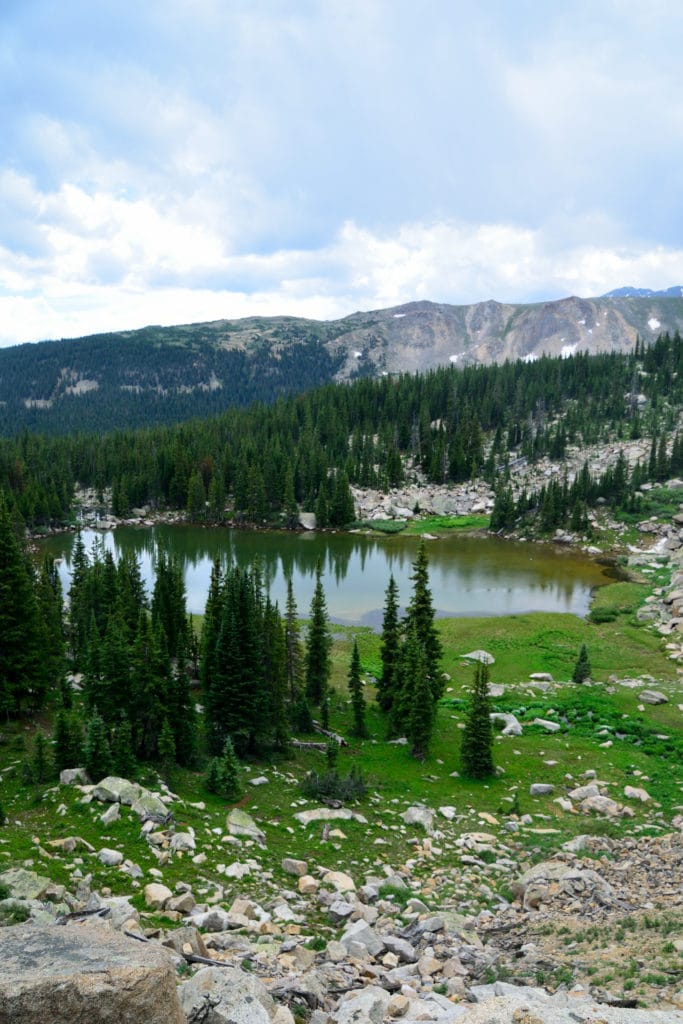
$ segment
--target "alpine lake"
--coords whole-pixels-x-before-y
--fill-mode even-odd
[[[184,572],[189,613],[203,614],[214,560],[247,568],[257,560],[272,600],[284,611],[287,581],[291,577],[300,616],[307,616],[313,594],[317,559],[321,559],[324,588],[331,622],[380,629],[387,585],[392,573],[397,583],[401,602],[405,605],[412,592],[411,574],[419,542],[418,536],[378,536],[350,533],[272,532],[161,524],[149,527],[122,526],[113,531],[82,530],[87,552],[100,544],[117,558],[126,552],[136,555],[149,594],[153,584],[153,568],[156,552],[161,549],[179,560]],[[570,613],[583,618],[588,613],[593,589],[614,581],[615,569],[597,563],[583,552],[550,545],[503,540],[493,536],[457,534],[426,540],[433,602],[438,617],[495,616],[516,615],[534,611]],[[67,593],[76,535],[63,533],[40,542],[40,549],[57,559],[64,589]]]

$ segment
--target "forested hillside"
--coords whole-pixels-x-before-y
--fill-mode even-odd
[[[13,435],[24,429],[52,434],[144,427],[218,414],[226,409],[297,393],[327,383],[422,372],[451,365],[462,367],[573,354],[630,353],[639,337],[653,341],[659,332],[673,335],[683,327],[683,299],[679,296],[623,297],[588,299],[573,297],[547,303],[516,305],[487,301],[465,307],[417,301],[389,309],[357,313],[336,321],[316,321],[290,317],[254,318],[170,327],[160,327],[0,349],[0,434]]]
[[[187,334],[175,329],[150,328],[127,335],[99,335],[67,342],[49,342],[0,351],[0,434],[13,434],[22,429],[52,434],[65,434],[83,430],[109,431],[124,426],[135,427],[186,420],[192,417],[213,415],[229,406],[246,406],[255,401],[270,403],[281,395],[301,391],[331,380],[340,362],[309,332],[299,332],[289,345],[276,349],[255,340],[250,350],[217,346],[215,332],[198,329]]]
[[[46,526],[70,517],[75,483],[102,491],[113,488],[113,513],[121,516],[142,505],[186,510],[191,520],[296,523],[299,508],[315,509],[320,525],[342,526],[354,517],[348,485],[385,488],[399,485],[414,466],[435,483],[459,482],[480,476],[490,481],[499,494],[499,527],[549,500],[546,494],[516,496],[513,508],[507,484],[514,459],[563,458],[567,444],[586,445],[620,437],[650,437],[653,451],[647,466],[620,467],[615,479],[593,480],[583,473],[580,482],[551,480],[552,510],[546,509],[545,527],[562,525],[568,515],[602,497],[624,503],[644,480],[683,472],[683,442],[676,432],[679,410],[683,404],[683,342],[678,334],[661,336],[650,348],[638,345],[632,355],[585,355],[462,369],[444,368],[425,374],[359,380],[349,385],[332,385],[245,409],[232,409],[215,418],[144,430],[54,438],[26,433],[0,442],[0,484],[14,512],[32,527]]]

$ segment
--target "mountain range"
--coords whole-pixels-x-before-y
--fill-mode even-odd
[[[214,414],[229,406],[259,400],[269,402],[282,395],[330,382],[386,374],[423,371],[442,365],[462,366],[518,359],[533,360],[545,355],[567,357],[580,352],[631,351],[638,337],[647,342],[662,333],[683,330],[683,288],[678,286],[659,292],[624,287],[599,298],[570,297],[536,304],[510,304],[490,300],[464,306],[421,301],[369,312],[359,312],[335,321],[315,321],[292,317],[258,317],[128,331],[0,349],[0,432],[7,434],[26,429],[51,433],[78,430],[108,430]]]

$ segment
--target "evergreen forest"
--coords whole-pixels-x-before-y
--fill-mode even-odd
[[[401,485],[412,472],[440,485],[485,478],[498,494],[491,528],[505,530],[525,516],[536,519],[542,532],[565,526],[583,529],[587,510],[601,499],[616,508],[633,507],[640,484],[683,473],[683,437],[676,428],[683,399],[683,343],[679,335],[662,335],[649,347],[638,342],[632,354],[579,355],[461,369],[443,368],[424,374],[362,379],[234,408],[214,417],[139,429],[106,431],[106,414],[102,419],[102,432],[54,436],[24,432],[0,439],[0,487],[11,515],[34,531],[73,521],[76,484],[111,494],[112,513],[123,518],[134,508],[178,509],[191,521],[296,527],[300,508],[316,512],[319,527],[342,527],[354,519],[350,486],[385,489]],[[614,440],[643,437],[651,439],[650,459],[631,468],[622,460],[596,480],[586,467],[573,481],[558,474],[538,493],[514,495],[509,482],[516,463],[548,456],[560,465],[569,445],[582,447]]]

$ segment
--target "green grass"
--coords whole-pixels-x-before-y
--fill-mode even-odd
[[[438,533],[458,531],[476,531],[489,529],[490,517],[486,515],[471,514],[463,516],[456,516],[434,515],[415,520],[409,523],[406,532],[412,535],[421,535],[427,533]]]
[[[390,520],[360,520],[349,524],[348,529],[367,529],[387,535],[397,534],[405,530],[407,525],[406,521],[389,519]]]
[[[404,829],[400,813],[413,801],[435,808],[454,804],[458,813],[455,822],[438,821],[448,838],[443,855],[449,867],[439,899],[459,884],[460,851],[451,843],[460,831],[484,831],[499,835],[499,827],[481,817],[490,814],[501,824],[516,798],[521,812],[537,815],[535,831],[517,833],[514,841],[530,860],[542,858],[575,833],[590,832],[619,836],[650,826],[652,808],[633,801],[634,819],[613,821],[562,812],[551,797],[530,798],[529,785],[540,780],[555,783],[557,796],[588,767],[597,770],[616,799],[623,799],[623,786],[644,784],[667,823],[681,800],[683,749],[675,672],[654,632],[633,624],[633,613],[648,588],[620,582],[598,590],[595,606],[615,611],[611,622],[588,622],[570,615],[541,613],[490,619],[443,619],[437,624],[444,647],[443,669],[450,675],[444,700],[438,708],[434,742],[425,763],[415,762],[406,747],[386,743],[386,725],[374,702],[373,675],[380,673],[380,637],[369,628],[334,626],[330,727],[348,737],[353,719],[346,684],[353,639],[357,639],[366,685],[368,740],[353,740],[340,752],[338,771],[344,775],[353,766],[361,771],[369,786],[369,796],[359,808],[369,822],[340,822],[342,836],[325,839],[320,825],[303,827],[293,817],[303,797],[298,784],[308,770],[325,771],[325,756],[311,750],[246,766],[243,807],[257,819],[267,833],[267,850],[226,846],[211,830],[224,826],[228,803],[204,791],[202,774],[180,769],[171,774],[171,788],[179,795],[174,810],[179,829],[193,828],[208,863],[197,869],[187,857],[174,857],[163,869],[165,884],[191,880],[198,894],[226,881],[217,866],[253,857],[273,873],[273,891],[292,884],[278,867],[283,856],[347,868],[359,880],[367,870],[383,873],[383,865],[399,866],[416,851],[406,840],[423,838],[420,829]],[[99,821],[104,805],[83,803],[75,787],[23,787],[19,765],[32,741],[33,723],[4,724],[0,744],[3,807],[11,823],[0,830],[0,865],[32,862],[36,870],[68,885],[70,862],[77,856],[83,859],[82,873],[93,872],[93,888],[109,885],[115,892],[131,892],[129,877],[102,867],[94,856],[78,849],[72,858],[51,856],[50,839],[78,834],[94,846],[119,848],[147,872],[158,864],[142,836],[137,818],[124,808],[121,819],[104,830]],[[490,679],[507,687],[504,696],[493,701],[494,708],[515,712],[525,728],[521,737],[494,737],[494,761],[503,774],[486,782],[470,783],[456,776],[464,715],[474,669],[460,655],[480,647],[495,655]],[[594,686],[563,686],[544,695],[528,687],[530,672],[550,671],[557,680],[569,680],[579,649],[585,641],[593,668]],[[672,694],[670,703],[638,711],[638,690],[607,684],[609,676],[633,676],[647,672]],[[550,734],[530,724],[534,717],[567,719],[558,733]],[[264,882],[246,877],[239,882],[239,892],[262,891]],[[253,788],[247,783],[250,775],[265,774],[269,785]],[[510,878],[490,876],[491,887],[503,893]],[[435,864],[414,869],[428,879]],[[49,734],[49,716],[42,716],[39,725]],[[67,805],[66,816],[55,813],[60,803]],[[155,772],[148,768],[147,781],[154,786]],[[205,811],[188,806],[203,800]]]

